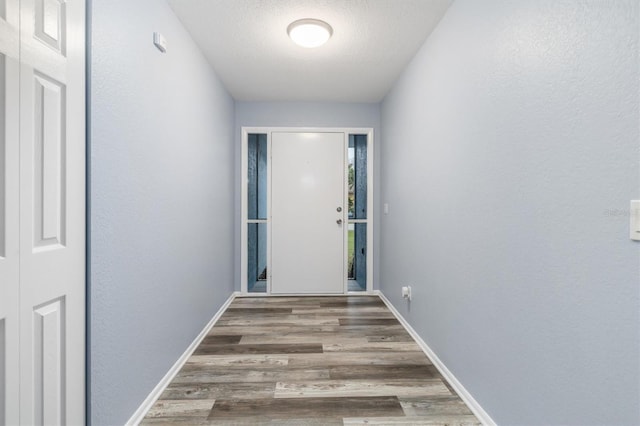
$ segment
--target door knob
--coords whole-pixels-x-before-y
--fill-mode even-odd
[[[337,212],[341,212],[342,211],[342,207],[337,207],[336,211],[337,209]]]
[[[339,225],[343,224],[342,223],[342,219],[338,219],[337,221],[336,219],[336,223]]]

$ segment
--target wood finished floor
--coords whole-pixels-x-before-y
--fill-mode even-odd
[[[480,425],[477,419],[430,362],[413,339],[377,295],[340,297],[282,297],[236,298],[145,417],[142,425],[169,424],[192,425],[440,425]]]

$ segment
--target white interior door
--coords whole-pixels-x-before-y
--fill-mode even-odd
[[[272,164],[271,197],[271,294],[300,293],[344,293],[344,242],[345,228],[344,195],[345,185],[344,174],[345,138],[344,133],[301,133],[273,132],[271,145]]]
[[[3,107],[0,122],[0,321],[0,424],[42,425],[83,424],[85,400],[85,141],[85,0],[1,0],[0,5],[1,103]]]
[[[19,315],[19,149],[19,0],[9,0],[0,4],[0,424],[5,425],[19,424]]]

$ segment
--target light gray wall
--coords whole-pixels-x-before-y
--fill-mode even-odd
[[[640,243],[629,241],[629,200],[639,198],[639,1],[568,1],[456,0],[382,104],[382,201],[389,203],[390,213],[382,218],[381,288],[446,365],[498,423],[508,425],[639,425]],[[413,300],[409,306],[400,298],[400,286],[413,285]]]
[[[165,1],[152,0],[94,0],[91,56],[90,169],[90,330],[90,418],[93,425],[123,425],[233,291],[234,103]],[[152,44],[152,31],[162,31],[168,42],[168,52],[162,55]]]
[[[236,190],[235,205],[236,212],[235,235],[236,246],[235,251],[235,277],[236,289],[240,291],[240,224],[241,212],[240,185],[241,131],[242,127],[361,127],[374,129],[374,242],[373,246],[374,266],[374,288],[378,288],[379,266],[379,222],[375,222],[380,217],[379,200],[380,189],[379,179],[380,161],[377,149],[380,132],[380,104],[358,103],[300,102],[236,102],[235,120],[236,130],[235,162],[236,166],[235,185]]]

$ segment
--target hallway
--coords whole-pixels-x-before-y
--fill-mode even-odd
[[[423,424],[475,425],[480,423],[428,359],[413,339],[378,296],[354,296],[350,297],[304,297],[236,298],[204,339],[149,412],[142,424],[257,424],[290,425]]]
[[[87,138],[87,423],[99,426],[138,424],[158,396],[163,398],[146,422],[169,423],[191,412],[190,422],[207,422],[208,416],[251,417],[256,400],[273,413],[297,391],[314,396],[299,398],[305,409],[317,398],[363,398],[363,392],[350,386],[387,374],[389,354],[404,354],[392,376],[402,380],[432,380],[433,369],[426,361],[415,370],[419,349],[405,350],[398,325],[347,325],[352,321],[390,322],[390,314],[375,317],[319,313],[319,304],[285,313],[255,312],[255,317],[234,309],[285,303],[283,299],[241,299],[236,296],[248,290],[248,259],[243,257],[243,234],[251,227],[267,227],[268,216],[243,217],[244,183],[249,177],[242,132],[333,132],[348,129],[371,129],[374,144],[366,174],[372,177],[367,244],[368,290],[380,295],[420,344],[481,422],[487,425],[640,425],[640,291],[640,243],[630,238],[630,200],[640,200],[640,127],[640,2],[636,0],[484,0],[230,0],[95,0],[88,11]],[[308,50],[293,43],[286,30],[291,23],[310,17],[326,21],[335,31],[325,46]],[[385,392],[370,397],[396,398],[393,416],[424,415],[423,407],[443,407],[423,400],[410,410],[409,395]],[[212,333],[166,392],[161,393],[203,334]],[[362,352],[371,338],[391,339],[394,352]],[[193,385],[197,359],[221,378]],[[316,382],[350,383],[335,395],[310,385]],[[205,328],[233,296],[236,302],[212,331]],[[276,362],[250,369],[226,366],[234,360]],[[293,343],[316,353],[295,354],[273,346]],[[265,264],[258,261],[258,284],[269,287]],[[365,406],[359,414],[342,412],[338,418],[374,415]],[[242,383],[250,379],[252,398],[244,399]],[[155,33],[167,42],[164,51],[153,43]],[[403,297],[402,287],[412,287],[411,301]],[[330,204],[327,215],[349,205]],[[251,348],[268,353],[233,353]],[[290,416],[303,416],[292,404]],[[314,266],[297,279],[320,269]]]

